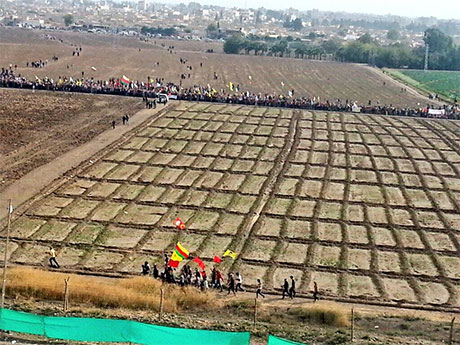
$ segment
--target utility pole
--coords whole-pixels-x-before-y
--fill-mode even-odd
[[[424,71],[428,71],[428,67],[429,51],[429,45],[430,44],[426,43],[425,48],[425,58],[424,67]]]
[[[13,210],[12,202],[10,198],[9,202],[8,211],[7,229],[7,233],[6,244],[4,250],[4,260],[3,275],[2,290],[1,303],[0,308],[3,309],[4,307],[5,292],[6,286],[6,277],[7,267],[8,249],[10,232],[11,222],[11,217]]]

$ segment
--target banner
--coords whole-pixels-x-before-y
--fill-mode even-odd
[[[96,342],[127,342],[150,345],[181,345],[185,343],[205,345],[249,345],[250,336],[249,332],[227,332],[189,329],[158,326],[134,321],[123,320],[65,317],[48,317],[5,309],[1,309],[0,314],[0,326],[1,330],[45,336],[51,338],[75,341]]]
[[[445,115],[445,110],[443,109],[428,109],[428,114],[435,115]]]
[[[304,344],[280,338],[270,335],[269,334],[268,345],[304,345]]]

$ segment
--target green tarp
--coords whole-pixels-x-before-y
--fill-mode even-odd
[[[98,342],[127,342],[150,345],[181,345],[188,344],[211,345],[249,345],[250,336],[249,332],[225,332],[176,328],[151,325],[133,321],[121,320],[63,317],[54,317],[42,316],[5,309],[1,309],[0,314],[0,329],[17,332],[45,336],[51,338],[77,341]]]
[[[304,345],[304,344],[280,338],[270,335],[269,336],[268,341],[268,345]]]

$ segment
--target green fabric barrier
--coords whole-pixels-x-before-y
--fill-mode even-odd
[[[42,316],[5,309],[0,311],[0,329],[17,332],[45,336],[51,338],[67,340],[95,342],[129,342],[150,345],[183,345],[184,343],[204,345],[249,345],[250,336],[249,332],[227,332],[187,329],[159,326],[126,320],[121,320],[63,317],[54,317]]]
[[[269,335],[268,341],[268,345],[305,345],[302,343],[300,343],[285,339],[280,338],[275,336]]]

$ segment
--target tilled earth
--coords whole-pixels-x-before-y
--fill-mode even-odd
[[[460,151],[458,144],[459,124],[450,121],[321,112],[182,102],[147,126],[138,129],[130,136],[76,171],[74,176],[31,206],[13,225],[11,262],[39,266],[46,264],[46,248],[50,245],[58,247],[61,264],[65,269],[103,274],[135,274],[145,260],[162,263],[164,253],[170,254],[177,240],[211,268],[213,257],[229,249],[238,253],[238,259],[224,258],[221,268],[226,272],[242,272],[246,285],[254,287],[257,278],[263,279],[266,290],[278,291],[283,279],[294,275],[299,294],[310,294],[314,281],[318,283],[321,295],[335,299],[375,304],[396,305],[406,304],[420,308],[455,310],[460,306],[460,211]],[[179,216],[186,224],[186,231],[176,231],[172,222]]]
[[[141,105],[140,100],[120,97],[107,97],[103,96],[62,93],[38,92],[0,89],[0,155],[2,164],[0,166],[0,191],[5,187],[37,167],[49,162],[63,153],[90,140],[103,131],[109,128],[113,119],[119,122],[123,114],[133,114]]]

